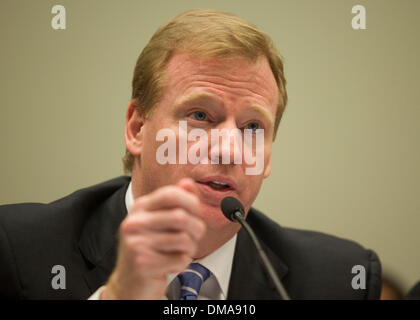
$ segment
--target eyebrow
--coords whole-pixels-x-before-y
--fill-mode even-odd
[[[198,93],[194,93],[180,99],[175,102],[175,105],[178,106],[189,104],[198,100],[210,100],[215,101],[215,102],[220,105],[224,105],[220,98],[216,95],[208,92],[202,92]],[[253,104],[249,106],[249,108],[256,112],[260,114],[265,118],[267,119],[270,124],[270,125],[274,126],[275,121],[273,115],[264,107],[260,105],[256,104]]]
[[[249,107],[252,109],[263,116],[265,118],[269,121],[270,125],[274,127],[275,120],[273,116],[265,107],[255,104],[254,104]]]

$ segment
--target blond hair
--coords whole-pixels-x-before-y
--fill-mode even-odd
[[[141,109],[146,118],[150,116],[153,108],[162,96],[165,82],[165,69],[168,62],[174,53],[184,52],[202,57],[218,57],[222,58],[239,57],[244,57],[254,61],[263,55],[267,58],[279,90],[279,98],[275,121],[275,136],[284,110],[287,102],[286,82],[284,77],[282,61],[269,36],[259,30],[253,25],[230,13],[206,9],[197,9],[182,13],[161,26],[155,33],[141,53],[135,66],[132,84],[132,97],[137,107]],[[130,173],[134,163],[134,157],[127,150],[123,158],[124,172]]]

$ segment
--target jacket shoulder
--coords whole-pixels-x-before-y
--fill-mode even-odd
[[[362,246],[356,242],[320,232],[283,227],[278,224],[257,210],[253,209],[249,218],[251,224],[258,230],[264,231],[258,235],[267,247],[280,257],[289,266],[289,280],[300,284],[295,289],[294,296],[311,299],[325,298],[344,299],[379,299],[381,287],[381,267],[379,259],[375,252]],[[365,289],[354,289],[354,277],[358,275],[362,268],[365,272]]]
[[[123,176],[99,184],[78,190],[66,196],[52,202],[46,204],[42,203],[24,203],[4,205],[0,206],[0,224],[8,230],[9,228],[16,229],[22,229],[34,227],[34,225],[50,225],[56,223],[63,224],[63,218],[67,218],[72,220],[93,211],[101,202],[109,197],[118,189],[129,183],[130,178]]]
[[[108,207],[123,201],[125,189],[129,182],[130,177],[121,177],[97,185],[76,191],[65,197],[47,204],[37,203],[25,203],[0,206],[0,284],[0,297],[22,298],[54,296],[49,293],[50,287],[48,287],[52,266],[57,264],[71,268],[70,276],[78,279],[85,265],[78,247],[79,240],[86,226],[91,220],[95,222],[99,218],[91,219],[102,215],[112,215],[114,207]],[[71,285],[78,286],[79,282],[73,281]]]

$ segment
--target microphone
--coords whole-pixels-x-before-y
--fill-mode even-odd
[[[266,254],[261,246],[259,241],[249,224],[248,224],[244,218],[244,208],[242,204],[236,198],[227,196],[223,199],[221,203],[221,209],[225,217],[230,220],[234,222],[239,222],[244,228],[248,233],[254,244],[261,259],[262,263],[270,277],[275,286],[278,293],[283,300],[290,300],[289,296],[277,275],[273,267]]]

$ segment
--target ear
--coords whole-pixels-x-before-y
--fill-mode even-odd
[[[270,154],[268,156],[268,161],[264,169],[264,179],[268,177],[271,173],[271,151]]]
[[[145,119],[142,111],[137,105],[135,100],[131,100],[127,108],[126,114],[125,131],[125,141],[127,150],[135,157],[140,155],[142,151],[143,139],[143,127]]]

